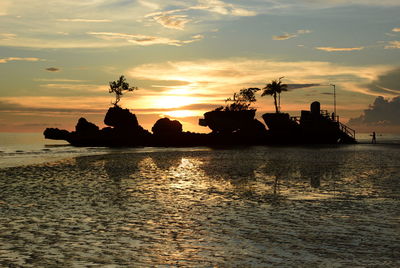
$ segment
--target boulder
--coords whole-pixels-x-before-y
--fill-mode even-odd
[[[109,108],[106,115],[104,119],[104,123],[109,126],[111,126],[117,129],[132,130],[136,130],[139,126],[138,121],[135,114],[133,114],[127,109],[122,109],[122,108],[118,106],[114,106]]]
[[[182,125],[179,121],[175,120],[171,120],[168,118],[161,118],[156,122],[152,128],[152,132],[156,135],[180,135],[182,132]]]
[[[87,121],[86,119],[82,117],[82,118],[79,119],[77,124],[75,128],[75,131],[78,133],[86,134],[87,133],[94,133],[99,131],[99,127],[92,123]]]
[[[231,111],[226,111],[214,110],[204,114],[204,119],[199,119],[199,125],[203,126],[207,126],[215,133],[231,133],[235,131],[248,128],[248,126],[253,124],[253,122],[255,115],[255,110]]]
[[[43,131],[44,136],[46,139],[61,140],[66,140],[69,138],[70,134],[70,132],[66,130],[61,130],[57,128],[46,128],[44,132]]]

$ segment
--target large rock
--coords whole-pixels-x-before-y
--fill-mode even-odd
[[[118,106],[113,106],[115,107],[110,107],[104,119],[104,123],[109,126],[111,126],[117,129],[134,130],[138,129],[139,126],[138,121],[135,114],[133,114],[127,109],[122,109],[122,108]]]
[[[169,136],[174,135],[178,135],[182,133],[182,125],[179,121],[175,120],[171,120],[168,118],[161,118],[156,122],[152,128],[152,132],[156,135],[167,135]]]
[[[69,138],[70,134],[70,132],[66,130],[61,130],[57,128],[46,128],[43,134],[46,139],[61,140],[66,140]]]
[[[208,126],[213,132],[218,133],[231,133],[238,130],[243,130],[248,128],[254,124],[255,110],[246,110],[242,111],[211,111],[204,114],[204,119],[199,119],[199,125],[204,126]]]
[[[79,119],[77,124],[75,128],[76,133],[87,134],[95,133],[99,131],[99,127],[92,123],[87,121],[86,119],[82,117],[82,118]]]

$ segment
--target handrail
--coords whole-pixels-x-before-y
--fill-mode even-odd
[[[340,130],[344,132],[351,137],[355,139],[355,130],[347,126],[342,123],[338,122],[340,127]]]

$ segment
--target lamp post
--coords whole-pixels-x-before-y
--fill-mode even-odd
[[[334,104],[334,118],[336,118],[336,88],[335,84],[331,84],[329,85],[333,87]]]

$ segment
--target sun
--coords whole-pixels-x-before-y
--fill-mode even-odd
[[[166,115],[171,116],[169,117],[181,118],[185,117],[198,116],[198,113],[196,111],[186,110],[175,110],[177,111],[172,111],[164,113]]]
[[[154,107],[160,108],[164,108],[168,109],[177,108],[193,104],[197,102],[197,98],[193,97],[185,96],[161,96],[154,100]]]

